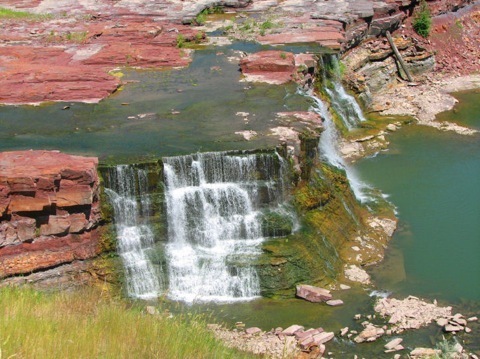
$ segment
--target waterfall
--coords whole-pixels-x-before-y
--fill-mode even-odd
[[[338,144],[340,136],[330,113],[325,103],[319,98],[314,95],[312,91],[303,94],[313,100],[312,110],[320,115],[323,119],[324,130],[320,136],[319,147],[319,152],[323,159],[335,167],[345,170],[346,174],[355,197],[362,203],[370,200],[371,198],[364,193],[368,186],[360,180],[354,169],[345,162],[338,148]]]
[[[358,126],[359,123],[366,120],[360,107],[353,96],[349,95],[341,83],[341,75],[340,64],[337,55],[329,54],[320,58],[322,71],[322,81],[324,85],[324,89],[328,96],[331,104],[333,108],[342,120],[345,126],[350,130]]]
[[[146,171],[126,165],[119,165],[109,170],[106,180],[109,187],[105,189],[113,206],[118,248],[118,252],[122,260],[126,273],[127,292],[129,296],[142,299],[150,299],[158,297],[163,292],[163,285],[160,273],[161,269],[155,268],[148,256],[154,243],[154,237],[149,225],[148,220],[150,209],[150,199],[148,195],[148,183]]]
[[[253,299],[260,295],[259,278],[252,264],[255,259],[260,253],[260,245],[264,238],[262,231],[262,208],[270,204],[281,202],[283,193],[282,171],[275,156],[268,154],[251,154],[215,152],[163,158],[166,189],[166,198],[169,241],[166,248],[169,276],[169,298],[190,303],[197,301],[227,302]]]

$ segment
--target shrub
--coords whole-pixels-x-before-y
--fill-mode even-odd
[[[416,13],[416,14],[413,20],[413,27],[415,31],[421,36],[425,38],[429,36],[430,31],[432,22],[431,15],[429,8],[425,0],[421,0],[420,6]]]

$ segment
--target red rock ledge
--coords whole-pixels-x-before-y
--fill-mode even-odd
[[[97,173],[98,159],[64,154],[57,151],[17,151],[0,153],[0,278],[21,274],[25,274],[71,262],[95,257],[101,252],[100,235],[97,228],[101,217],[99,203],[99,179]]]

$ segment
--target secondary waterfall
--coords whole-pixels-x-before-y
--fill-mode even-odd
[[[320,58],[322,71],[322,80],[325,91],[329,97],[331,105],[342,120],[344,124],[349,130],[358,126],[359,123],[366,120],[360,107],[353,96],[349,95],[341,83],[341,75],[340,64],[337,55],[331,54],[324,55]]]
[[[251,154],[214,152],[163,158],[166,189],[166,197],[168,228],[168,243],[166,249],[169,277],[169,298],[186,302],[203,301],[227,302],[252,299],[260,295],[259,278],[252,264],[260,251],[260,245],[264,238],[262,226],[262,207],[282,201],[284,188],[282,169],[280,157],[270,154]]]
[[[148,256],[154,242],[154,236],[149,226],[148,219],[150,208],[150,201],[147,190],[148,184],[146,171],[126,165],[120,165],[110,169],[105,179],[109,188],[105,189],[113,206],[119,254],[122,259],[126,273],[126,282],[128,295],[135,298],[150,299],[158,297],[163,291],[162,277],[159,268],[155,268]]]
[[[365,189],[369,187],[360,180],[354,169],[345,162],[339,151],[338,146],[340,135],[336,127],[331,114],[326,104],[319,98],[314,95],[312,90],[304,94],[313,100],[312,110],[319,114],[323,118],[324,131],[320,137],[319,146],[320,155],[330,164],[345,171],[355,197],[361,202],[365,202],[371,199],[365,193]],[[338,58],[334,55],[326,55],[322,58],[322,73],[324,88],[329,97],[330,104],[340,117],[347,128],[352,128],[358,125],[362,121],[366,121],[359,106],[354,97],[347,94],[340,81],[340,74]]]

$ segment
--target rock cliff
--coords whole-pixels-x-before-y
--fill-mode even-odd
[[[102,251],[102,234],[98,227],[101,221],[99,178],[97,174],[98,158],[67,155],[56,151],[18,151],[0,153],[0,278],[27,274],[64,264],[95,257]]]

